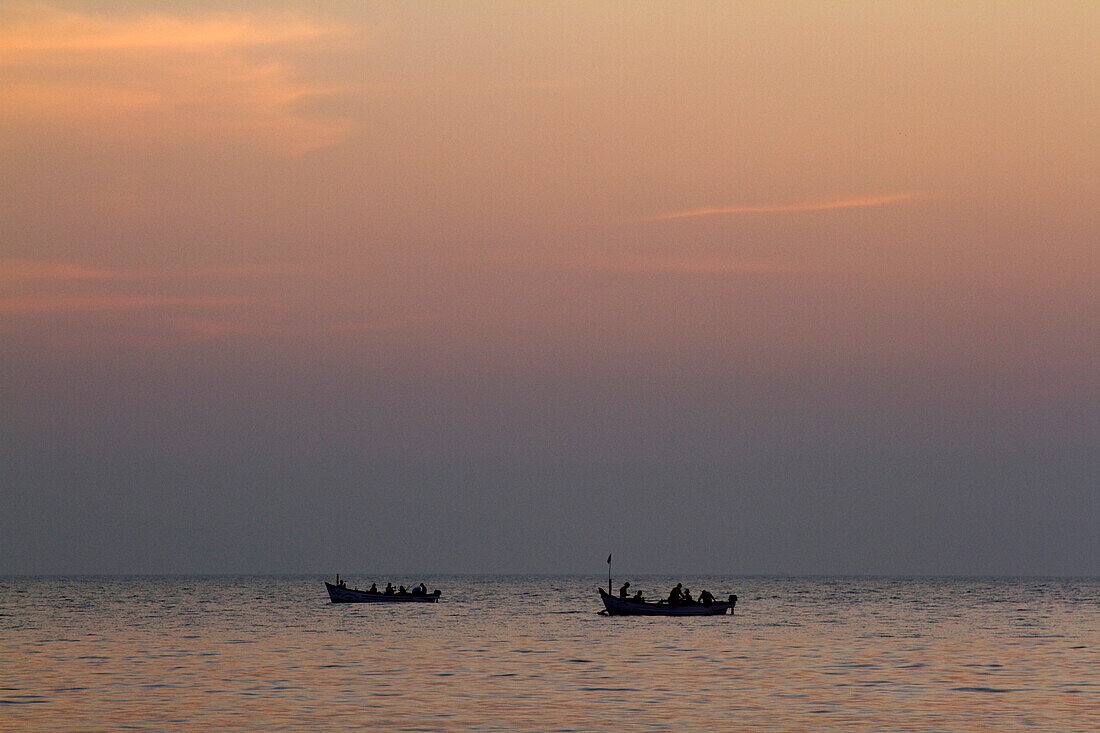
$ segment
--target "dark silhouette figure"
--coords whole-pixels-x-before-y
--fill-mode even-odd
[[[396,594],[401,595],[408,595],[408,592],[405,586],[399,586],[398,593]]]
[[[620,599],[626,599],[628,594],[628,589],[630,585],[629,581],[623,584],[620,589],[619,594]]]
[[[385,594],[390,595],[394,595],[395,591],[393,586],[392,583],[388,582],[385,590]]]
[[[682,594],[682,602],[686,605],[690,605],[694,604],[691,594],[690,589],[685,589]]]
[[[421,595],[427,595],[428,591],[426,586],[422,581],[419,585],[419,590]]]
[[[699,602],[704,605],[709,606],[713,603],[714,599],[713,595],[709,591],[704,589],[700,594],[699,598]]]
[[[668,604],[674,606],[679,605],[681,598],[681,593],[682,583],[678,583],[670,592],[668,596]]]
[[[369,589],[369,592],[374,593],[378,593],[378,591],[376,583],[372,582],[372,584]]]
[[[637,591],[632,598],[633,601],[641,603],[644,603],[645,600],[642,591]]]
[[[728,599],[728,602],[731,604],[730,613],[732,616],[734,614],[735,608],[738,598],[736,594],[731,594]]]

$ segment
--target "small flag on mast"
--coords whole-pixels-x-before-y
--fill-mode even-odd
[[[610,553],[606,562],[610,565],[612,556]]]

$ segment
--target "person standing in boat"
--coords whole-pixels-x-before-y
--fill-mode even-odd
[[[621,587],[619,593],[619,599],[626,599],[628,595],[628,589],[630,585],[630,581],[626,581]]]
[[[668,596],[668,601],[669,605],[674,606],[679,605],[681,598],[681,593],[682,583],[678,583],[670,592]]]

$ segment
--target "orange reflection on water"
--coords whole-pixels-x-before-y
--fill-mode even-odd
[[[590,583],[570,578],[553,590],[533,592],[519,580],[454,580],[438,607],[408,609],[331,606],[318,597],[317,583],[288,579],[192,581],[189,591],[174,590],[171,578],[123,601],[124,578],[81,606],[44,610],[11,594],[1,595],[7,626],[1,646],[5,730],[82,730],[132,726],[162,729],[336,729],[362,727],[396,730],[634,730],[679,728],[689,730],[939,730],[1094,729],[1100,726],[1100,616],[1087,594],[1051,602],[1046,588],[986,587],[995,602],[975,602],[956,590],[912,581],[881,594],[872,581],[847,580],[858,592],[832,595],[822,583],[797,596],[766,578],[743,590],[743,608],[735,618],[673,619],[606,618],[596,615]],[[233,582],[249,582],[250,592],[234,593]]]

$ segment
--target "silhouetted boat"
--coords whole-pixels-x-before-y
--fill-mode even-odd
[[[441,593],[438,589],[431,593],[395,593],[373,592],[356,588],[349,588],[338,580],[336,585],[325,581],[325,585],[332,603],[434,603],[439,600]]]
[[[640,615],[663,616],[698,616],[721,615],[733,609],[736,603],[736,596],[731,596],[727,602],[712,602],[708,605],[695,602],[687,604],[672,605],[663,600],[655,602],[640,601],[629,598],[618,598],[609,594],[604,589],[599,588],[600,596],[604,603],[607,615]]]

